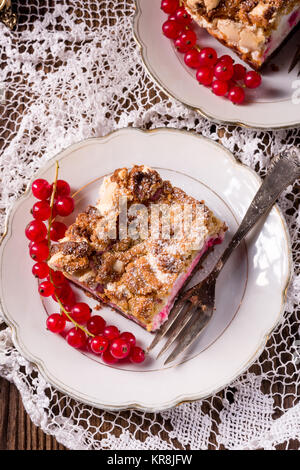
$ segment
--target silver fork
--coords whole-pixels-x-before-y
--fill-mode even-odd
[[[164,353],[178,340],[176,346],[165,362],[166,364],[174,360],[180,354],[187,350],[198,337],[209,322],[215,309],[215,291],[217,278],[234,249],[238,246],[245,237],[261,218],[268,213],[282,191],[300,177],[300,151],[295,148],[285,152],[282,155],[275,158],[272,166],[255,196],[240,226],[212,271],[206,279],[188,290],[179,296],[174,305],[169,315],[168,321],[164,324],[156,335],[147,351],[151,351],[168,332],[169,337],[157,357],[161,356]]]

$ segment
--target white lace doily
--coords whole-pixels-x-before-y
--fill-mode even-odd
[[[12,2],[18,12],[19,27],[13,32],[0,25],[1,62],[0,80],[5,90],[1,113],[5,119],[0,133],[1,157],[1,195],[0,208],[1,226],[3,231],[6,210],[22,193],[33,173],[51,157],[68,145],[91,136],[101,136],[115,129],[130,126],[145,128],[168,126],[180,129],[191,129],[221,143],[233,152],[237,158],[263,175],[270,164],[271,156],[281,151],[285,145],[300,144],[299,131],[260,132],[214,124],[209,122],[177,102],[166,97],[145,73],[132,33],[133,0],[29,0],[22,2],[16,0]],[[265,350],[254,366],[234,383],[215,396],[197,403],[185,404],[164,413],[149,414],[133,411],[116,413],[97,410],[77,402],[61,394],[45,381],[31,364],[20,355],[12,345],[9,328],[0,332],[0,375],[15,383],[21,394],[26,410],[35,424],[70,449],[166,449],[183,448],[272,449],[281,443],[288,447],[291,440],[300,440],[300,388],[297,349],[300,298],[299,249],[300,216],[299,211],[299,185],[282,194],[279,203],[286,217],[292,240],[295,272],[290,287],[284,320],[271,337]]]

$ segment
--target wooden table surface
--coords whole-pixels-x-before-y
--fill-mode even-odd
[[[47,435],[32,423],[24,408],[20,395],[15,385],[0,377],[0,450],[66,450],[64,446],[58,443],[54,437]],[[300,443],[293,440],[287,443],[277,446],[277,450],[300,450]],[[141,431],[135,435],[142,441],[146,439],[147,424],[141,426]],[[168,432],[163,432],[160,436],[168,440]],[[177,442],[177,449],[183,448]],[[97,419],[95,419],[93,424],[97,424]],[[143,428],[145,432],[143,435]]]
[[[47,435],[32,423],[24,408],[20,395],[15,385],[0,377],[0,450],[63,450],[66,448],[57,442],[55,438]],[[140,427],[140,431],[136,433],[136,437],[143,442],[147,436],[147,431],[150,425],[145,423]],[[279,450],[287,448],[291,450],[300,448],[300,443],[297,441],[290,441],[289,444],[285,443],[277,447]],[[105,424],[100,427],[102,432],[109,431],[110,427],[109,422],[106,428]],[[0,121],[0,128],[4,129],[3,121],[7,116],[2,114]],[[160,433],[161,437],[168,441],[168,432]],[[96,426],[100,424],[99,419],[95,418],[92,423]],[[215,434],[212,435],[212,443],[215,443]],[[176,447],[181,448],[180,443],[175,443]],[[264,390],[264,385],[262,391],[268,393],[268,389]],[[285,407],[290,408],[287,402]],[[293,406],[291,401],[290,406]],[[126,419],[125,414],[123,419]],[[121,417],[119,423],[121,424]],[[222,398],[222,392],[220,394]]]
[[[24,408],[20,395],[15,385],[0,377],[0,450],[65,450],[64,446],[58,443],[55,438],[45,434],[32,423]]]

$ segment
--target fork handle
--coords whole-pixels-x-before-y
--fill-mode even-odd
[[[270,210],[283,190],[285,189],[297,179],[300,178],[300,151],[294,147],[292,150],[286,151],[275,159],[271,169],[268,173],[253,200],[238,229],[216,266],[212,274],[216,277],[223,267],[233,251],[241,242],[258,221]]]

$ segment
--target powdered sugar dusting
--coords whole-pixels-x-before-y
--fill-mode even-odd
[[[78,215],[76,221],[67,231],[68,242],[59,244],[55,249],[59,254],[59,269],[66,271],[81,282],[89,291],[94,291],[105,302],[116,305],[125,315],[135,318],[149,330],[154,328],[153,320],[169,302],[170,292],[179,289],[182,283],[177,280],[185,278],[195,259],[210,238],[219,236],[226,228],[203,203],[196,200],[180,189],[172,186],[169,181],[164,181],[156,171],[146,166],[135,166],[131,169],[123,168],[118,169],[110,176],[105,178],[100,189],[100,199],[96,208],[90,207],[83,213]],[[83,267],[89,273],[87,277],[82,272]],[[101,293],[97,287],[102,286]]]

